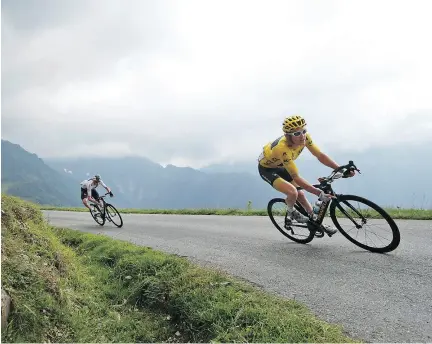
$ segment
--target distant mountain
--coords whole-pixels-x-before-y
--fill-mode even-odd
[[[107,185],[111,187],[115,195],[114,204],[120,207],[177,209],[182,208],[245,208],[250,200],[254,208],[265,208],[270,198],[284,196],[274,190],[259,177],[255,161],[232,164],[211,165],[199,170],[188,167],[178,167],[171,165],[164,167],[146,158],[140,157],[109,158],[41,159],[12,143],[2,140],[2,189],[8,193],[41,203],[47,204],[72,206],[81,205],[78,188],[81,181],[96,173],[100,174]],[[383,206],[425,208],[432,209],[432,197],[429,193],[432,157],[427,144],[419,146],[401,146],[394,148],[376,148],[363,153],[341,154],[331,154],[334,159],[341,164],[353,159],[362,173],[354,178],[337,181],[334,185],[336,192],[357,194],[366,197]],[[305,151],[305,155],[296,161],[301,173],[309,182],[316,183],[317,177],[328,175],[331,171]],[[316,200],[314,196],[307,194],[310,200]],[[104,189],[100,187],[98,192],[103,193]]]
[[[41,204],[61,206],[76,206],[80,204],[79,191],[73,181],[68,175],[59,173],[47,165],[37,155],[28,152],[18,145],[2,139],[1,144],[1,182],[2,192]]]
[[[247,173],[257,175],[257,164],[255,160],[251,162],[241,162],[225,164],[221,163],[216,164],[212,164],[201,168],[198,170],[207,173]]]
[[[230,207],[245,208],[250,200],[254,207],[265,207],[269,199],[279,194],[262,181],[258,174],[252,175],[245,173],[220,173],[210,174],[188,167],[178,167],[171,165],[164,167],[145,158],[139,157],[127,157],[123,158],[87,158],[65,159],[46,159],[47,163],[59,172],[67,173],[77,180],[77,182],[98,172],[106,184],[111,187],[116,197],[113,202],[120,207],[176,209],[181,208],[226,208]],[[105,191],[100,187],[101,192]]]
[[[432,209],[432,152],[431,148],[432,142],[419,145],[402,145],[394,147],[384,147],[371,149],[364,152],[342,153],[334,153],[328,152],[331,157],[340,164],[345,164],[352,159],[362,173],[354,178],[339,180],[334,183],[334,188],[338,193],[356,194],[369,198],[379,204],[384,206],[410,208],[421,208]],[[324,166],[307,152],[305,157],[301,156],[296,162],[302,176],[312,183],[317,183],[317,178],[321,176],[328,176],[332,171]],[[232,171],[254,175],[256,171],[256,165],[247,162],[232,164],[218,164],[206,166],[200,170],[209,173],[228,173]],[[311,201],[311,196],[307,196]]]

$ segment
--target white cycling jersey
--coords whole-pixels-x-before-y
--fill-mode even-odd
[[[83,181],[80,183],[82,189],[87,189],[89,195],[91,195],[91,190],[96,188],[99,184],[96,185],[92,183],[93,181],[92,179],[88,179]],[[104,182],[100,179],[99,182],[102,186],[106,188],[107,187]]]

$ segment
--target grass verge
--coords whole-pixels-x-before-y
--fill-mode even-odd
[[[247,210],[231,208],[229,209],[213,209],[209,208],[195,209],[147,209],[125,208],[118,208],[118,212],[125,214],[167,214],[190,215],[214,215],[237,216],[268,216],[267,210]],[[432,209],[409,209],[385,208],[385,209],[393,219],[431,220],[432,220]],[[40,206],[40,210],[67,211],[84,212],[88,211],[87,208],[82,207],[78,208],[72,207],[62,207]]]
[[[122,283],[109,279],[109,268],[101,269],[95,264],[76,254],[74,250],[61,242],[55,231],[43,220],[40,210],[32,204],[4,195],[2,201],[2,282],[2,288],[11,296],[13,307],[8,320],[8,327],[2,331],[2,342],[127,342],[184,341],[183,337],[174,335],[177,331],[175,324],[166,320],[165,315],[159,312],[137,307],[133,304],[116,305],[107,295],[118,293]]]
[[[344,334],[341,327],[324,322],[312,315],[306,307],[296,301],[284,299],[265,292],[219,271],[200,267],[183,258],[102,236],[67,229],[50,227],[43,219],[38,207],[10,196],[2,196],[2,208],[5,213],[2,217],[2,285],[12,298],[13,308],[7,329],[2,332],[2,340],[10,342],[179,342],[355,342]]]

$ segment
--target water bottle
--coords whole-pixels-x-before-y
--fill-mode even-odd
[[[313,210],[313,212],[316,214],[318,214],[321,206],[322,205],[322,201],[318,200],[314,203]]]

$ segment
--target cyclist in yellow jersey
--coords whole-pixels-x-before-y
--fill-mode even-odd
[[[334,169],[340,166],[329,157],[329,156],[322,152],[312,139],[306,128],[307,123],[301,116],[293,115],[285,119],[282,127],[284,135],[265,145],[258,159],[258,169],[260,176],[274,188],[286,195],[286,202],[288,209],[288,214],[291,219],[304,223],[309,219],[293,208],[297,199],[311,216],[313,213],[312,206],[306,198],[301,188],[319,197],[321,201],[334,197],[313,186],[300,176],[298,169],[294,161],[299,157],[305,147],[324,165]],[[327,231],[331,234],[337,233],[337,229],[331,229],[327,226]],[[352,171],[350,176],[355,175]]]

